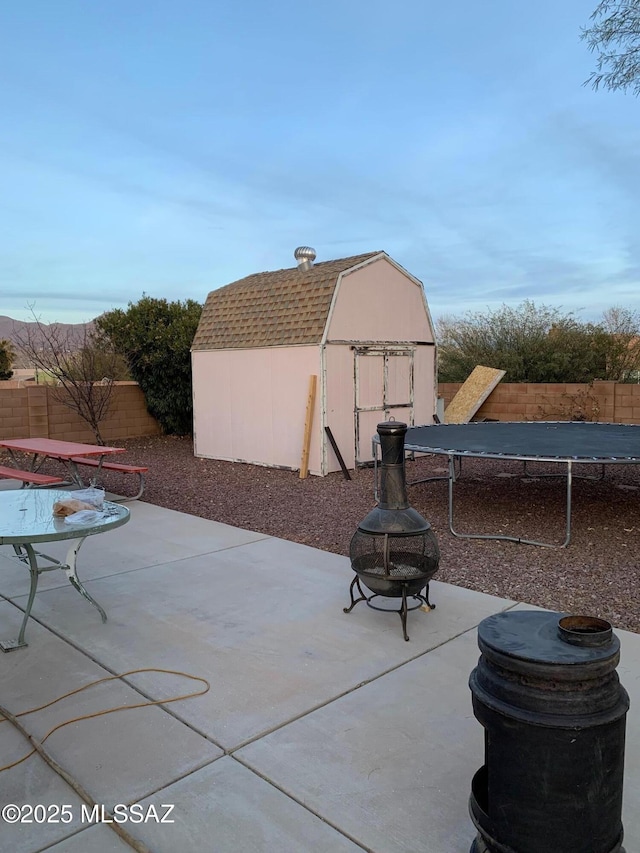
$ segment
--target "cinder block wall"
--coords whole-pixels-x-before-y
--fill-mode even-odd
[[[90,428],[77,414],[53,398],[50,388],[44,385],[19,385],[13,382],[0,383],[0,439],[42,437],[89,443],[95,443],[95,438]],[[110,415],[101,425],[101,432],[106,443],[129,438],[160,434],[161,430],[157,421],[147,411],[143,394],[136,382],[117,382],[114,390]]]
[[[539,384],[499,383],[475,415],[475,419],[486,418],[502,421],[561,420],[585,419],[595,421],[640,424],[640,385],[600,381],[596,381],[592,384]],[[445,399],[445,409],[462,383],[439,383],[438,394]]]
[[[604,381],[587,384],[530,384],[500,383],[481,407],[475,417],[506,421],[539,420],[569,420],[578,417],[608,422],[640,424],[640,384],[624,384]],[[9,381],[0,383],[0,438],[47,437],[94,443],[93,433],[80,417],[52,398],[50,391],[46,386],[24,385]],[[101,427],[106,442],[130,438],[161,434],[160,425],[147,412],[142,392],[136,382],[118,382],[116,387],[110,416]],[[460,387],[460,383],[439,383],[438,392],[447,405]]]
[[[3,382],[0,385],[0,436],[7,439],[11,438],[30,437],[28,394],[28,388],[14,387],[13,383]]]

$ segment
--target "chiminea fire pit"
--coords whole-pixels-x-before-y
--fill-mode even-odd
[[[398,612],[401,617],[404,639],[409,641],[406,624],[408,611],[419,607],[436,608],[429,600],[429,582],[438,568],[440,554],[436,538],[429,523],[408,504],[405,473],[404,440],[408,425],[400,422],[390,421],[378,425],[382,456],[380,471],[380,498],[378,506],[371,511],[360,524],[351,541],[350,548],[351,565],[355,575],[350,587],[351,605],[343,611],[348,614],[358,602],[365,601],[371,608],[385,611],[391,609],[374,600],[381,598],[402,599]],[[361,582],[371,591],[372,595],[364,595]],[[354,599],[354,587],[360,596]]]

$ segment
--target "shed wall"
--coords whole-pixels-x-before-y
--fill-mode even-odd
[[[318,382],[312,428],[309,467],[310,473],[321,474],[320,373],[319,346],[299,346],[295,347],[273,347],[249,350],[194,351],[192,355],[195,423],[194,449],[197,456],[298,469],[300,465],[310,374],[318,375]]]
[[[389,342],[418,341],[434,342],[434,337],[421,285],[413,280],[384,257],[350,273],[343,275],[339,285],[327,332],[327,341],[385,341]]]
[[[325,348],[326,404],[325,425],[330,427],[347,468],[355,468],[354,418],[354,386],[353,353],[349,345],[330,345]],[[339,471],[340,467],[331,445],[327,443],[326,450],[326,472]]]
[[[401,344],[413,344],[413,417],[407,408],[384,412],[368,412],[360,415],[360,440],[359,457],[362,462],[368,457],[368,433],[374,434],[377,423],[389,416],[419,424],[432,422],[436,404],[435,350],[433,328],[421,285],[384,257],[340,278],[327,330],[325,353],[326,423],[331,429],[347,466],[354,467],[356,459],[354,360],[354,346],[375,343],[383,347]],[[339,470],[339,465],[331,447],[326,446],[326,472]],[[371,401],[365,400],[362,387],[360,404],[370,405],[378,392],[376,388],[371,389]]]
[[[415,375],[415,384],[414,393],[415,397],[414,414],[414,425],[431,424],[436,411],[437,395],[436,368],[435,359],[436,351],[434,346],[422,346],[417,348],[414,365]]]

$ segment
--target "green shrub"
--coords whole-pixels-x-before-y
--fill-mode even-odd
[[[107,313],[96,319],[96,326],[107,337],[126,360],[132,377],[138,382],[144,394],[148,410],[158,421],[166,433],[182,435],[191,433],[193,425],[191,362],[190,350],[203,307],[194,300],[169,302],[144,295],[136,304],[130,303],[127,310],[117,309]]]
[[[13,375],[12,365],[15,356],[12,344],[6,340],[0,340],[0,380],[9,380]]]

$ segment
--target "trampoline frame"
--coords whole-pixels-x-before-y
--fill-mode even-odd
[[[448,474],[411,481],[408,485],[444,479],[448,480],[448,521],[451,534],[457,538],[510,541],[550,548],[564,548],[569,545],[571,538],[572,504],[572,486],[574,476],[594,480],[601,480],[604,476],[604,467],[608,464],[640,464],[640,456],[616,456],[544,455],[465,450],[420,444],[411,441],[411,431],[427,428],[437,430],[439,436],[449,426],[459,427],[464,425],[436,424],[409,428],[405,440],[405,454],[428,454],[448,456]],[[565,538],[561,543],[556,543],[503,534],[493,534],[462,532],[454,528],[454,484],[461,474],[462,461],[464,457],[523,462],[525,476],[546,477],[566,476],[566,488]],[[566,464],[566,474],[544,474],[528,475],[526,467],[527,462]],[[600,476],[574,474],[573,464],[601,464],[602,471]],[[374,464],[374,496],[378,501],[378,461],[379,435],[372,437],[372,449]],[[566,421],[524,421],[520,422],[494,422],[524,427],[528,424],[546,426],[561,425],[565,426],[574,422]],[[601,427],[626,427],[640,431],[640,425],[597,423]],[[483,423],[490,428],[494,423]],[[474,427],[473,422],[463,426]],[[585,422],[575,422],[584,427]],[[456,473],[456,459],[459,463]]]

